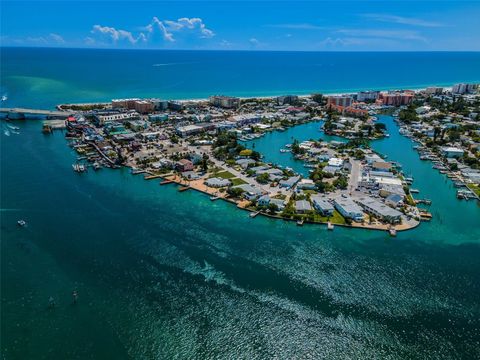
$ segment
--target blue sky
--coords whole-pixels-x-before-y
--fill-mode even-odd
[[[182,1],[170,2],[152,1],[148,2],[118,1],[52,1],[1,1],[1,46],[27,46],[121,48],[259,50],[338,51],[480,51],[480,1],[432,1],[358,0],[354,1],[308,1],[304,2],[276,1]]]

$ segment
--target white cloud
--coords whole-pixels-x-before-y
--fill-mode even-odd
[[[362,16],[376,21],[383,22],[394,23],[398,24],[415,26],[424,27],[439,27],[443,26],[442,24],[417,18],[402,17],[400,16],[384,14],[363,14]]]
[[[321,30],[326,28],[314,24],[306,23],[287,23],[285,24],[275,24],[265,25],[268,27],[274,28],[278,28],[298,30]]]
[[[92,30],[92,34],[100,34],[109,38],[115,43],[125,40],[132,44],[136,44],[139,42],[143,42],[147,40],[145,36],[142,32],[136,37],[130,32],[125,30],[119,29],[118,30],[112,27],[98,25],[94,25]]]
[[[173,35],[172,33],[168,31],[163,22],[158,19],[157,17],[153,17],[152,22],[152,23],[146,26],[147,30],[149,34],[153,34],[157,29],[159,31],[162,37],[165,41],[172,42],[174,41]]]
[[[226,40],[223,40],[218,44],[222,47],[231,47],[232,45],[232,43]]]
[[[259,46],[260,44],[259,40],[255,38],[250,38],[249,41],[250,45],[254,46],[255,47]]]
[[[208,39],[214,37],[215,33],[211,30],[207,28],[202,19],[198,18],[180,18],[176,20],[161,20],[157,17],[153,17],[151,22],[147,25],[140,28],[140,32],[136,35],[129,31],[114,28],[114,27],[95,25],[91,32],[108,38],[115,43],[122,41],[126,41],[132,45],[140,43],[154,43],[160,40],[167,43],[173,43],[179,40],[185,40],[189,38],[197,38]]]
[[[49,35],[49,39],[56,43],[60,44],[64,44],[65,42],[65,41],[62,36],[59,35],[55,33],[50,33]]]
[[[177,21],[167,20],[164,21],[167,26],[168,30],[172,32],[178,32],[185,31],[189,30],[195,33],[196,32],[202,38],[210,38],[214,36],[214,32],[206,27],[201,18],[179,18]]]
[[[84,43],[87,45],[91,46],[95,44],[96,44],[96,42],[94,38],[90,37],[86,37],[84,40]]]
[[[349,36],[356,37],[363,37],[384,38],[391,39],[412,40],[426,42],[428,41],[417,32],[409,30],[393,30],[371,29],[342,29],[335,32]]]
[[[45,36],[31,36],[24,38],[10,38],[11,42],[17,44],[25,44],[37,46],[43,46],[62,45],[66,43],[66,42],[61,35],[55,33],[51,33]]]

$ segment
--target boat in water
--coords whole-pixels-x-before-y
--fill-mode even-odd
[[[17,225],[22,227],[26,227],[27,224],[25,220],[22,219],[17,221]]]
[[[86,171],[87,169],[85,165],[81,164],[72,164],[72,167],[75,172],[77,172],[81,173]]]

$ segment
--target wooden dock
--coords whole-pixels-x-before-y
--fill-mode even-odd
[[[175,182],[172,180],[167,180],[169,179],[165,180],[161,182],[160,181],[160,185],[164,185],[169,184]]]
[[[150,174],[152,175],[148,175],[144,176],[144,180],[149,180],[161,178],[164,176],[162,175]]]

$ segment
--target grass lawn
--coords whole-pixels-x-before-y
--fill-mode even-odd
[[[470,189],[478,195],[476,196],[480,196],[480,186],[478,185],[473,184],[469,184],[467,185],[469,189]]]
[[[225,179],[230,179],[235,178],[235,175],[227,171],[222,171],[215,174],[215,177],[217,177]]]
[[[330,218],[330,222],[333,224],[345,224],[346,222],[343,216],[336,210],[334,210],[334,212],[332,216]],[[328,217],[325,217],[318,214],[315,215],[315,220],[318,221],[326,222],[328,221]]]
[[[246,184],[247,183],[243,180],[239,178],[230,178],[230,182],[231,181],[233,186],[242,185],[242,184]]]

